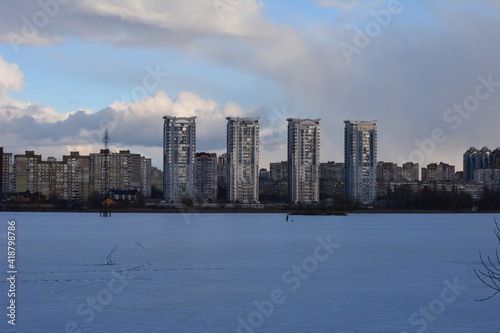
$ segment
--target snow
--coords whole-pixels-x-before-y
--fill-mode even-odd
[[[245,332],[500,332],[500,321],[498,314],[500,295],[487,302],[474,301],[492,294],[474,275],[473,268],[480,268],[479,253],[492,254],[498,246],[493,231],[495,214],[352,214],[348,216],[292,216],[293,222],[285,223],[285,214],[114,214],[108,219],[93,213],[23,213],[1,212],[0,217],[0,275],[7,277],[6,246],[7,220],[15,218],[17,222],[17,261],[16,326],[7,325],[7,281],[4,277],[0,283],[0,332]],[[105,265],[109,258],[113,264]]]

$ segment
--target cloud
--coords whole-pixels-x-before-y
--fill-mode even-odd
[[[449,140],[438,146],[425,162],[444,160],[460,167],[460,155],[470,146],[496,146],[500,139],[496,126],[500,101],[499,89],[454,131],[442,118],[445,111],[474,92],[478,77],[491,75],[500,82],[497,56],[500,52],[500,42],[495,33],[500,30],[498,1],[476,0],[427,2],[401,1],[405,10],[391,17],[391,22],[370,38],[367,47],[359,47],[351,62],[347,61],[340,47],[342,43],[355,44],[356,28],[365,31],[367,24],[376,20],[370,11],[386,9],[387,1],[316,0],[311,3],[327,10],[339,10],[340,18],[333,15],[328,25],[318,23],[317,29],[302,29],[274,22],[263,4],[253,1],[230,2],[222,0],[224,7],[215,7],[213,1],[88,1],[76,0],[60,6],[59,12],[31,38],[26,38],[26,44],[33,45],[63,42],[70,39],[111,44],[122,47],[156,49],[173,49],[195,55],[207,63],[247,72],[275,83],[283,89],[289,113],[299,118],[322,118],[322,160],[343,158],[343,119],[379,120],[379,155],[381,159],[397,161],[399,155],[407,155],[418,146],[414,143],[428,138],[435,127],[445,129]],[[225,149],[225,115],[242,115],[261,116],[262,151],[274,152],[274,156],[285,156],[286,132],[283,127],[272,123],[273,105],[244,108],[223,98],[202,98],[194,92],[183,92],[172,101],[165,92],[160,92],[133,103],[118,102],[97,112],[79,111],[62,115],[47,107],[15,101],[4,103],[0,110],[2,129],[11,132],[24,126],[33,126],[32,138],[79,144],[85,136],[95,137],[96,148],[105,125],[110,127],[113,143],[117,145],[139,144],[145,147],[159,147],[161,143],[161,117],[166,114],[198,116],[199,148],[205,150]],[[0,40],[8,43],[11,32],[22,36],[23,17],[33,22],[34,15],[42,9],[36,1],[0,1]],[[0,75],[0,89],[20,89],[19,72],[11,77]],[[0,60],[0,74],[4,71]]]
[[[385,1],[381,0],[311,0],[312,3],[320,7],[332,7],[341,10],[348,10],[359,9],[374,8],[379,7]]]
[[[0,54],[0,97],[8,90],[15,91],[20,90],[23,86],[23,74],[19,68],[16,64],[6,62]]]

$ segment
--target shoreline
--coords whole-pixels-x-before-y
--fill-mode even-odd
[[[491,214],[500,213],[500,210],[485,210],[481,211],[463,210],[408,210],[386,209],[368,209],[346,210],[339,211],[333,210],[324,211],[312,209],[289,209],[267,208],[258,209],[244,208],[187,208],[183,209],[169,208],[122,208],[108,210],[112,213],[151,213],[174,214],[227,213],[256,214],[270,213],[309,216],[345,216],[349,214]],[[0,211],[7,213],[25,212],[40,213],[48,212],[73,213],[93,213],[97,214],[102,211],[98,209],[75,210],[67,209],[51,209],[46,207],[42,207],[38,209],[27,209],[5,210]]]

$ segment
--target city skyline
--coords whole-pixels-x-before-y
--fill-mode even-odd
[[[379,159],[399,162],[414,161],[423,165],[442,160],[460,167],[462,152],[469,147],[497,146],[500,139],[496,124],[499,101],[500,72],[496,59],[500,46],[495,34],[500,24],[495,18],[500,12],[500,3],[488,0],[423,2],[397,1],[393,8],[388,1],[341,1],[337,0],[285,1],[221,1],[219,8],[211,1],[124,1],[112,2],[56,1],[0,2],[0,140],[6,151],[35,150],[46,156],[57,155],[57,151],[80,151],[85,154],[99,149],[102,132],[109,127],[114,151],[125,147],[151,157],[155,166],[160,167],[162,159],[161,127],[157,119],[165,114],[181,117],[198,116],[199,150],[221,154],[225,149],[225,117],[260,117],[262,165],[286,158],[286,118],[321,118],[323,126],[332,130],[322,132],[322,157],[324,161],[342,159],[343,119],[379,119]]]

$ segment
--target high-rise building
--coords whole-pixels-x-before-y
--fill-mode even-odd
[[[344,163],[339,163],[332,161],[328,161],[330,162],[320,163],[320,199],[337,198],[344,197],[345,195],[344,185],[345,171]]]
[[[3,190],[2,188],[2,193],[11,193],[15,192],[15,181],[14,166],[13,153],[7,153],[3,152],[2,157],[2,169],[0,169],[2,173],[1,179]]]
[[[491,156],[491,165],[490,165],[492,169],[500,169],[500,148],[496,148],[492,153]]]
[[[196,146],[196,125],[195,121],[196,117],[176,117],[164,116],[163,162],[164,176],[163,188],[165,200],[169,202],[179,202],[185,198],[194,199],[194,173]]]
[[[41,161],[38,167],[39,171],[38,176],[39,192],[45,196],[54,198],[67,200],[70,199],[70,189],[68,181],[68,166],[63,162],[58,160],[54,157],[50,157],[45,161]]]
[[[319,123],[320,119],[302,119],[288,118],[288,173],[289,201],[295,203],[310,203],[319,201],[319,175],[320,153],[320,127]]]
[[[15,192],[19,193],[22,192],[27,192],[36,193],[40,191],[39,184],[39,166],[42,160],[41,155],[35,155],[34,151],[26,151],[24,155],[20,154],[14,156],[15,182]]]
[[[472,181],[474,180],[475,170],[480,169],[490,169],[492,166],[492,152],[487,147],[483,147],[480,151],[474,147],[472,147],[466,151],[463,156],[463,162],[464,180]]]
[[[195,154],[195,201],[202,203],[213,203],[217,198],[217,166],[218,162],[216,153],[209,153],[201,152]]]
[[[96,193],[102,195],[107,195],[109,190],[136,190],[146,197],[151,194],[151,160],[138,154],[133,154],[128,150],[120,150],[118,153],[108,152],[103,148],[98,154],[94,153],[90,154],[90,175],[89,179],[90,187],[90,193]]]
[[[63,156],[63,160],[67,167],[67,174],[69,186],[69,199],[74,200],[84,199],[85,200],[89,197],[90,173],[90,156],[84,156],[79,154],[81,153],[74,151],[67,155]]]
[[[436,163],[430,163],[424,168],[423,166],[421,176],[422,181],[435,181],[439,180],[438,173],[438,164]]]
[[[287,161],[283,161],[281,162],[276,162],[270,163],[270,178],[274,181],[282,180],[283,179],[287,181],[288,183],[288,163]]]
[[[4,193],[3,185],[4,181],[3,172],[3,147],[0,147],[0,171],[1,175],[0,180],[0,196],[3,192]]]
[[[227,199],[232,202],[251,203],[259,203],[259,118],[249,118],[227,117],[227,150],[228,172]]]
[[[475,173],[475,178],[478,183],[482,184],[486,187],[491,191],[496,193],[500,192],[500,169],[478,169]]]
[[[163,171],[155,167],[151,167],[151,188],[155,190],[155,191],[151,193],[152,197],[155,199],[160,199],[160,192],[161,194],[161,198],[163,198],[164,197],[162,193],[163,189]]]
[[[377,191],[376,178],[377,144],[377,121],[361,121],[345,120],[345,148],[344,152],[345,160],[345,183],[346,197],[351,200],[356,200],[366,204],[372,203],[376,198],[376,189]]]
[[[400,179],[400,168],[398,168],[397,164],[392,162],[388,162],[378,161],[377,164],[377,181],[380,182],[399,181]]]
[[[402,171],[401,180],[406,181],[418,181],[419,179],[419,164],[417,163],[409,162],[405,162],[402,167]]]

